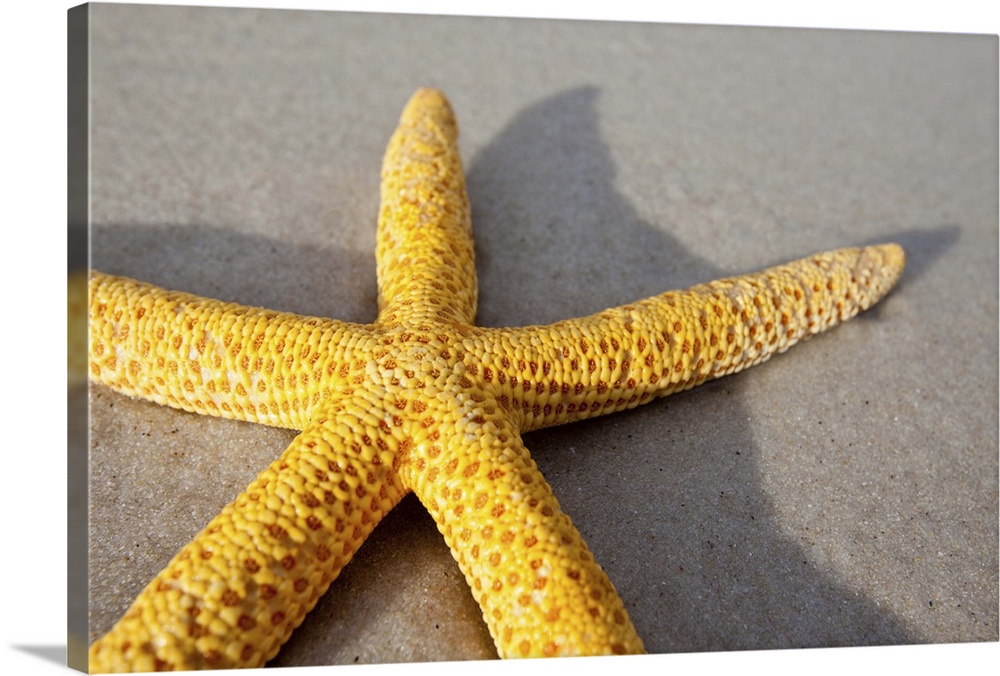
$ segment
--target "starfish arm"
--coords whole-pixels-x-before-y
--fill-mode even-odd
[[[480,371],[503,386],[502,402],[521,414],[521,431],[555,425],[633,407],[655,398],[690,388],[712,378],[730,374],[759,363],[803,340],[850,318],[874,304],[889,291],[901,275],[906,256],[898,245],[888,244],[819,254],[760,272],[695,286],[685,291],[669,292],[587,317],[549,325],[516,329],[482,330],[478,339],[467,339],[467,370]]]
[[[91,273],[89,306],[90,378],[123,393],[188,411],[302,430],[318,402],[337,382],[346,377],[353,348],[368,337],[367,327],[330,320],[282,313],[202,298],[95,271]]]
[[[596,562],[569,517],[562,512],[554,494],[524,446],[508,412],[488,395],[474,390],[468,397],[435,407],[422,434],[414,440],[420,458],[405,463],[400,473],[434,518],[483,611],[483,615],[501,657],[526,657],[642,653],[644,648],[610,580]]]
[[[381,205],[378,222],[376,258],[379,292],[380,322],[390,325],[408,318],[416,322],[472,322],[476,313],[477,289],[470,211],[465,189],[465,180],[457,144],[457,125],[448,101],[440,92],[423,88],[413,95],[402,113],[399,125],[388,145],[382,168]]]
[[[393,467],[396,442],[379,430],[378,417],[371,412],[381,403],[364,391],[333,398],[270,467],[198,534],[144,590],[120,621],[90,647],[91,672],[246,667],[258,667],[274,656],[378,522],[406,494]]]

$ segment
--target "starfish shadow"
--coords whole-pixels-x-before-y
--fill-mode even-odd
[[[649,652],[660,652],[916,643],[901,621],[812,564],[808,552],[781,529],[755,461],[759,454],[740,393],[751,372],[722,379],[628,412],[529,434],[525,441],[559,499],[618,588]],[[487,325],[544,323],[579,315],[728,274],[687,250],[680,239],[644,222],[616,190],[610,152],[601,143],[595,88],[582,88],[554,96],[523,112],[508,128],[474,158],[468,173],[481,285],[480,323]],[[946,228],[930,233],[909,233],[907,244],[918,244],[920,270],[956,237]]]
[[[345,321],[368,322],[373,319],[377,296],[372,255],[333,246],[310,247],[260,235],[254,235],[202,224],[153,224],[149,225],[95,224],[92,228],[91,266],[103,272],[135,278],[164,287],[222,300],[315,316],[332,316]],[[343,280],[368,280],[363,294],[356,294],[357,285],[345,285]],[[347,293],[338,292],[346,286]]]
[[[614,169],[609,151],[602,145],[595,107],[599,91],[589,86],[549,98],[519,115],[495,140],[477,154],[469,166],[468,179],[481,294],[477,323],[486,326],[544,324],[587,314],[656,294],[671,288],[682,288],[719,276],[710,263],[687,253],[679,241],[645,224],[614,188]]]

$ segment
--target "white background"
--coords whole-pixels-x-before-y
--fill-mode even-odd
[[[0,661],[6,674],[61,673],[66,634],[65,310],[66,136],[66,12],[74,3],[41,0],[6,4],[2,26],[2,163],[4,208],[3,275],[0,302],[0,374],[4,435],[8,445],[0,456],[2,506],[0,592]],[[655,7],[649,0],[616,0],[610,3],[535,1],[509,2],[420,1],[420,13],[700,23],[959,32],[998,34],[997,10],[981,0],[952,0],[946,3],[911,3],[871,0],[818,3],[709,1],[692,8]],[[590,673],[617,668],[658,667],[683,672],[749,671],[835,673],[857,669],[869,674],[888,666],[919,674],[999,662],[1000,643],[986,644],[684,655],[563,661],[559,666]],[[216,2],[201,0],[191,3],[156,3],[408,12],[418,4],[375,0],[367,2]],[[470,663],[422,665],[314,668],[308,673],[433,673],[437,675],[468,673]],[[484,673],[549,670],[553,664],[536,660],[525,664],[477,663],[475,669]],[[271,672],[293,674],[289,668]]]

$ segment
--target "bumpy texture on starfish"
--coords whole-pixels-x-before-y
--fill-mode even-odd
[[[283,454],[219,515],[150,583],[114,628],[90,647],[90,668],[95,671],[216,668],[261,665],[275,654],[383,516],[411,490],[434,517],[480,606],[501,657],[633,653],[644,649],[617,593],[559,504],[522,443],[523,432],[633,407],[754,364],[871,306],[895,284],[904,265],[903,251],[891,244],[817,255],[758,273],[671,292],[579,319],[515,330],[474,327],[477,293],[470,215],[451,108],[440,92],[420,89],[408,103],[385,155],[377,241],[379,316],[370,326],[288,314],[205,299],[95,272],[90,279],[90,377],[126,394],[190,411],[302,430]]]

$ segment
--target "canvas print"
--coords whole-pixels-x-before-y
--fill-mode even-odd
[[[70,262],[70,318],[86,316],[86,359],[70,368],[70,406],[88,432],[75,453],[76,548],[87,562],[70,572],[70,661],[96,672],[212,669],[997,641],[997,367],[996,36],[928,34],[99,4],[70,12],[86,34],[85,155],[88,165],[84,213],[89,265]]]

